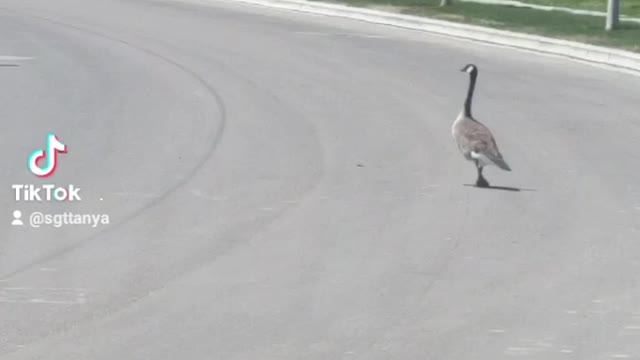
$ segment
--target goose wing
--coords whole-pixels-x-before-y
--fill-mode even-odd
[[[488,128],[479,122],[474,120],[468,119],[459,130],[460,132],[461,148],[471,153],[474,153],[485,156],[499,167],[505,170],[510,170],[509,165],[505,162],[501,153],[492,134]]]

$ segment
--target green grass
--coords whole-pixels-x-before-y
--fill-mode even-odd
[[[640,24],[627,22],[621,24],[621,28],[612,32],[604,31],[605,19],[600,17],[576,15],[560,12],[553,12],[506,6],[491,5],[463,2],[456,2],[453,6],[445,7],[438,7],[440,0],[338,0],[338,2],[356,6],[387,8],[401,13],[424,16],[437,19],[480,25],[495,28],[582,42],[591,44],[618,48],[640,52]],[[581,2],[581,0],[557,0],[566,1]],[[554,1],[552,0],[529,0],[533,1]],[[625,0],[629,2],[640,0]]]
[[[523,2],[541,5],[563,7],[606,12],[607,8],[607,0],[519,0]],[[640,0],[622,0],[622,9],[621,11],[623,15],[634,17],[640,17]]]

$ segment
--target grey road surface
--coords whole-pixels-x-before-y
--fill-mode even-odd
[[[444,359],[640,359],[640,78],[563,60],[364,23],[213,1],[207,6],[183,2],[146,0],[4,0],[0,5],[0,65],[0,81],[0,150],[3,154],[0,241],[0,357],[4,360],[173,359],[331,359]],[[461,158],[450,136],[450,126],[463,104],[468,77],[457,70],[469,62],[481,68],[474,113],[492,129],[513,173],[488,168],[485,175],[492,184],[510,189],[484,190],[466,186],[475,180],[475,168]],[[26,223],[31,213],[109,214],[109,226],[11,226],[13,210],[21,210]],[[12,184],[50,184],[80,186],[82,202],[15,202]],[[35,150],[44,148],[47,133],[55,133],[68,147],[53,178],[42,180],[27,172],[27,157]]]

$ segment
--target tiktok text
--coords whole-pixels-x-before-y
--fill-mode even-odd
[[[16,184],[11,186],[14,191],[16,202],[46,202],[59,201],[57,202],[67,201],[72,202],[77,201],[81,201],[80,193],[81,189],[76,187],[73,185],[69,185],[64,187],[48,184],[40,186]]]

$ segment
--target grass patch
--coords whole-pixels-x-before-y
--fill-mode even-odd
[[[339,0],[339,2],[355,6],[375,7],[390,5],[401,9],[401,13],[424,16],[437,19],[460,22],[477,25],[550,37],[624,49],[640,53],[640,24],[628,22],[622,23],[620,29],[609,33],[604,30],[605,19],[601,17],[578,15],[561,12],[554,12],[507,6],[492,5],[464,2],[456,2],[453,6],[445,7],[439,7],[440,0]],[[556,0],[561,1],[582,2],[579,0]],[[555,0],[529,0],[534,1],[557,1]],[[625,2],[639,1],[639,0],[626,0]],[[583,0],[588,2],[593,0]]]
[[[568,40],[573,40],[598,45],[615,47],[640,52],[640,24],[632,23],[622,23],[620,29],[612,32],[604,31],[604,19],[599,17],[575,15],[561,12],[552,12],[504,6],[496,6],[472,3],[458,3],[453,6],[444,8],[428,6],[415,6],[404,11],[408,13],[439,18],[452,14],[461,15],[466,23],[488,26],[499,29],[524,32]]]
[[[607,0],[519,0],[523,2],[540,5],[563,7],[588,10],[606,12],[607,10]],[[621,3],[622,7],[621,12],[624,15],[634,17],[640,17],[640,0],[622,0]]]

